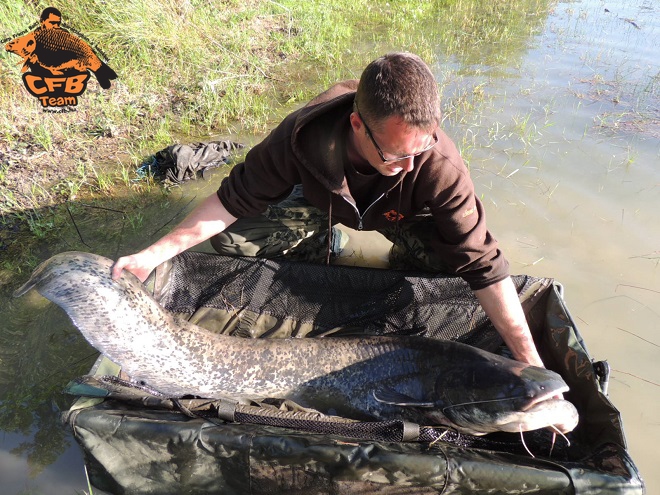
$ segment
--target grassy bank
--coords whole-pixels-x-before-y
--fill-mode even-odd
[[[108,91],[100,88],[93,76],[74,113],[47,114],[22,85],[19,56],[3,51],[0,56],[0,245],[10,272],[26,261],[29,268],[40,256],[32,253],[32,243],[57,234],[58,227],[68,222],[69,214],[62,206],[65,202],[83,200],[108,207],[124,201],[137,210],[155,194],[159,197],[166,195],[149,180],[135,181],[135,169],[148,156],[174,142],[188,141],[211,135],[232,136],[264,133],[286,113],[338,79],[358,76],[363,65],[387,50],[407,50],[417,52],[432,64],[439,58],[455,60],[457,66],[474,64],[474,45],[480,45],[491,63],[511,63],[510,57],[517,57],[527,37],[538,30],[548,5],[547,0],[514,0],[504,5],[458,0],[368,2],[364,0],[339,0],[335,3],[259,0],[224,1],[126,0],[109,5],[105,0],[44,2],[5,1],[0,8],[1,37],[11,38],[34,24],[43,8],[52,4],[62,12],[64,25],[84,35],[119,75]],[[446,111],[450,120],[469,110],[471,99],[481,93],[459,87],[456,100],[447,102]],[[441,85],[450,85],[456,80],[450,75],[441,77]]]

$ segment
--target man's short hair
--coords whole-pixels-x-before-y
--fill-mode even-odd
[[[43,10],[40,17],[40,21],[44,21],[48,19],[51,14],[53,14],[58,17],[60,18],[62,17],[61,13],[57,8],[53,7],[47,7],[47,8]]]
[[[368,121],[368,125],[378,128],[386,118],[393,116],[401,117],[407,125],[423,129],[431,129],[440,123],[441,113],[437,83],[431,70],[419,56],[409,53],[389,53],[375,60],[366,67],[360,79],[356,95],[356,100],[361,115]]]

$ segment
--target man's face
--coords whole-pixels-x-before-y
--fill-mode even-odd
[[[46,19],[41,22],[41,26],[46,29],[57,28],[59,28],[61,24],[61,17],[58,16],[52,13],[50,13],[47,19]]]
[[[430,132],[425,130],[409,126],[400,117],[389,117],[382,124],[375,129],[369,125],[365,125],[364,121],[356,112],[351,115],[351,122],[356,136],[360,154],[381,174],[385,176],[395,176],[402,171],[411,172],[414,167],[414,156],[431,148],[437,142],[436,129]]]

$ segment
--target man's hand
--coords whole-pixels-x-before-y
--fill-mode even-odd
[[[480,290],[476,290],[475,294],[479,300],[485,312],[511,352],[516,360],[540,367],[544,366],[536,348],[516,290],[511,278],[507,278]]]
[[[119,258],[113,265],[111,275],[113,280],[117,280],[121,275],[122,271],[125,269],[131,272],[143,283],[153,270],[155,268],[147,257],[141,253],[136,254]]]
[[[485,288],[474,292],[487,315],[501,336],[516,360],[540,367],[545,367],[537,350],[516,290],[510,277]],[[553,398],[563,399],[563,394],[558,394]]]

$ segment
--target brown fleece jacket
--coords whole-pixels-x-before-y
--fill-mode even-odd
[[[251,149],[244,162],[235,166],[218,190],[218,198],[234,217],[257,216],[269,206],[284,199],[296,184],[302,184],[305,198],[313,205],[324,211],[331,209],[332,221],[355,229],[376,230],[393,226],[397,218],[402,222],[427,208],[434,217],[437,233],[433,246],[452,273],[464,278],[475,291],[508,277],[508,264],[486,226],[483,206],[476,196],[469,173],[452,141],[442,131],[438,131],[439,141],[434,148],[416,157],[413,171],[388,177],[377,174],[360,177],[348,161],[346,148],[350,124],[349,119],[358,82],[352,80],[337,84],[285,118],[262,142]]]

